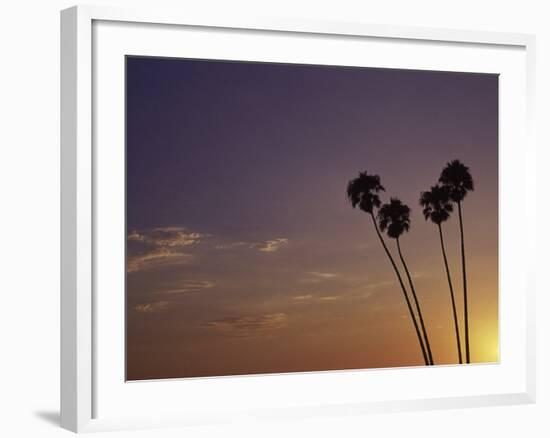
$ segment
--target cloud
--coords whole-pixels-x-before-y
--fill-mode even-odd
[[[200,242],[206,235],[200,233],[188,231],[185,227],[177,227],[159,227],[143,231],[135,230],[128,234],[127,238],[129,242],[137,242],[141,244],[142,251],[137,254],[128,255],[127,270],[129,273],[166,264],[179,264],[188,263],[193,255],[181,251],[181,248],[189,247]]]
[[[324,281],[333,279],[339,276],[339,274],[326,272],[315,271],[311,271],[306,273],[306,277],[301,280],[302,282],[307,283],[318,283]]]
[[[429,273],[425,272],[416,272],[412,274],[413,279],[421,279],[430,278],[431,276]]]
[[[320,301],[324,302],[340,300],[340,299],[344,298],[344,295],[331,295],[319,296],[308,293],[306,294],[296,295],[290,298],[299,303],[303,303],[307,302],[310,303],[313,301]],[[348,295],[347,298],[352,297]]]
[[[250,245],[246,242],[238,241],[239,242],[229,243],[225,243],[217,244],[214,249],[223,250],[227,250],[248,245]]]
[[[168,248],[160,248],[156,248],[150,251],[140,254],[128,257],[127,272],[131,273],[163,264],[169,263],[172,264],[177,264],[188,263],[193,255],[184,253]]]
[[[213,247],[218,250],[229,250],[243,247],[248,248],[256,249],[262,252],[275,252],[281,249],[289,243],[289,239],[285,238],[275,238],[269,240],[254,242],[246,241],[222,242],[218,243]]]
[[[287,325],[287,315],[284,313],[276,313],[259,316],[250,316],[228,317],[223,318],[207,322],[205,326],[210,329],[226,334],[233,337],[247,337],[274,336],[278,330],[285,328]]]
[[[194,245],[198,243],[207,236],[197,232],[190,232],[184,227],[159,227],[144,232],[132,231],[128,236],[129,241],[141,242],[161,247],[184,247]]]
[[[169,304],[169,302],[165,301],[157,301],[159,302],[155,302],[145,303],[139,304],[133,307],[133,311],[134,310],[141,313],[157,313],[164,310]]]
[[[313,295],[309,294],[303,294],[305,295],[301,295],[293,296],[292,299],[296,301],[304,301],[309,300],[313,298]]]
[[[144,236],[146,235],[141,234],[136,231],[132,231],[128,236],[127,239],[130,241],[145,242],[146,237]]]
[[[368,284],[366,287],[369,289],[378,289],[387,288],[385,287],[396,285],[396,281],[392,280],[388,280],[386,281],[382,281]]]
[[[287,238],[275,238],[277,239],[269,240],[252,244],[252,247],[256,248],[262,252],[275,252],[279,250],[283,247],[287,245],[289,241]]]
[[[297,289],[287,298],[295,303],[307,303],[311,305],[322,302],[326,303],[337,301],[359,301],[375,297],[386,285],[395,285],[394,281],[380,282],[368,285],[365,281],[356,282],[356,279],[350,279],[339,274],[315,271],[307,272],[308,276],[300,281],[311,283],[302,289]]]
[[[311,271],[313,272],[309,272],[310,275],[317,278],[325,279],[329,279],[334,278],[338,276],[338,274],[333,273],[321,272],[315,271]]]
[[[206,280],[187,280],[179,283],[178,287],[169,290],[161,291],[158,293],[169,294],[175,294],[201,291],[205,289],[210,289],[214,287],[216,283]]]
[[[341,296],[323,296],[318,298],[320,299],[318,300],[323,301],[335,301],[341,299]]]

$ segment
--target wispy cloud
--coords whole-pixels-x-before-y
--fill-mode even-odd
[[[412,274],[413,279],[423,279],[430,278],[431,276],[429,273],[420,271],[422,272],[416,272]]]
[[[334,301],[339,300],[343,297],[340,295],[335,295],[333,296],[323,296],[319,297],[319,300],[322,301]]]
[[[227,317],[207,322],[206,327],[212,330],[218,331],[233,337],[247,337],[274,336],[277,331],[286,327],[288,319],[286,313],[276,313],[259,316],[249,316]]]
[[[292,297],[293,300],[298,301],[305,301],[309,300],[313,298],[313,295],[311,294],[305,294],[301,295],[297,295]]]
[[[238,242],[226,243],[220,243],[215,245],[215,249],[222,250],[228,250],[232,249],[249,245],[247,242],[239,241]]]
[[[300,293],[289,297],[289,300],[297,306],[327,306],[333,303],[347,303],[351,302],[358,303],[363,303],[368,301],[369,305],[368,307],[369,311],[380,311],[383,307],[374,297],[378,296],[378,290],[370,290],[363,287],[361,288],[344,289],[335,288],[332,290],[300,292]]]
[[[234,241],[234,242],[222,240],[215,244],[214,248],[218,250],[229,250],[242,248],[249,249],[255,249],[264,252],[268,253],[275,252],[280,250],[284,247],[289,244],[289,239],[281,237],[277,238],[259,241]]]
[[[152,302],[139,304],[133,307],[133,311],[134,310],[141,313],[156,313],[160,312],[164,310],[168,307],[169,303],[168,301],[158,301],[156,302]]]
[[[333,273],[314,271],[309,272],[309,274],[316,278],[325,279],[329,279],[334,278],[338,276],[338,274]]]
[[[194,292],[198,292],[206,289],[210,289],[214,287],[215,283],[211,281],[205,280],[186,280],[179,283],[177,287],[168,290],[160,291],[157,293],[168,294],[176,294]]]
[[[191,254],[183,253],[174,249],[161,247],[143,253],[128,257],[127,270],[130,273],[168,263],[173,264],[182,264],[189,263],[193,257]]]
[[[207,236],[197,232],[192,232],[183,227],[159,227],[145,231],[141,231],[133,230],[128,236],[128,240],[145,243],[161,247],[184,247],[193,245],[199,242]]]
[[[301,282],[308,283],[318,283],[323,281],[330,280],[334,279],[339,276],[339,274],[327,272],[313,271],[311,271],[306,273],[304,278],[301,279]]]
[[[389,286],[392,286],[396,284],[396,282],[392,280],[388,280],[386,281],[381,281],[367,284],[366,287],[367,288],[371,290],[375,290],[385,288]]]
[[[252,247],[256,248],[262,252],[274,252],[278,251],[289,243],[289,240],[286,238],[275,238],[277,239],[269,240],[252,244]]]
[[[325,302],[334,301],[339,300],[346,297],[352,297],[349,295],[320,295],[309,293],[302,293],[304,294],[296,295],[291,297],[292,300],[298,303],[305,303],[320,302],[318,301]]]
[[[187,248],[200,242],[206,235],[188,230],[184,227],[176,226],[178,227],[159,227],[142,231],[135,230],[128,234],[127,238],[129,242],[134,242],[139,244],[140,252],[128,255],[127,271],[130,273],[167,264],[185,264],[190,262],[193,256],[188,253],[182,252],[182,248]]]

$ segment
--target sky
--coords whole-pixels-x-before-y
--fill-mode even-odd
[[[374,231],[370,217],[351,206],[344,195],[348,181],[363,171],[380,175],[385,190],[382,200],[395,196],[411,207],[411,230],[399,240],[417,290],[436,364],[456,364],[458,360],[449,291],[436,226],[424,220],[418,201],[420,192],[435,184],[446,162],[458,158],[469,167],[476,187],[463,201],[472,362],[498,362],[498,75],[483,74],[137,57],[127,57],[126,78],[127,240],[126,315],[128,380],[417,366],[425,364],[400,287]],[[443,227],[463,337],[459,222],[455,212]],[[386,242],[397,258],[395,241],[386,237]]]

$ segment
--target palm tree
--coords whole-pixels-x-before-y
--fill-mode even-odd
[[[385,190],[381,184],[379,175],[370,175],[366,172],[360,172],[358,177],[349,181],[347,188],[347,196],[353,208],[357,207],[364,212],[371,216],[375,230],[385,252],[389,259],[400,285],[416,332],[426,366],[430,364],[415,316],[405,287],[400,273],[394,260],[378,228],[378,225],[374,213],[374,209],[380,208],[381,202],[378,193]]]
[[[428,336],[419,302],[411,275],[402,253],[399,239],[401,235],[409,230],[410,226],[410,208],[406,205],[396,198],[391,198],[389,204],[384,204],[378,211],[379,224],[381,231],[386,231],[389,237],[395,239],[399,255],[407,276],[410,287],[412,292],[419,317],[430,364],[433,365],[434,363]]]
[[[467,286],[467,281],[465,255],[464,237],[462,211],[462,203],[468,192],[474,190],[474,183],[468,167],[458,160],[453,160],[446,165],[441,174],[439,181],[443,186],[449,190],[450,199],[457,204],[459,217],[461,244],[462,269],[463,279],[464,307],[465,343],[466,363],[470,363],[469,326],[468,323],[468,309]]]
[[[430,191],[422,192],[420,198],[420,204],[423,208],[423,213],[426,220],[431,220],[431,222],[438,226],[440,241],[447,277],[451,298],[455,329],[459,363],[463,364],[459,327],[455,301],[454,292],[444,242],[442,227],[442,223],[449,219],[450,214],[453,210],[453,206],[450,199],[448,188],[440,185],[430,187]]]

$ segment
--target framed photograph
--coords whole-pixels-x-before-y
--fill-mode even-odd
[[[534,286],[532,282],[532,237],[524,234],[524,223],[534,222],[535,148],[532,136],[534,36],[526,35],[284,19],[202,16],[186,13],[80,6],[61,11],[62,129],[62,219],[61,426],[77,432],[315,416],[522,403],[534,402]]]

